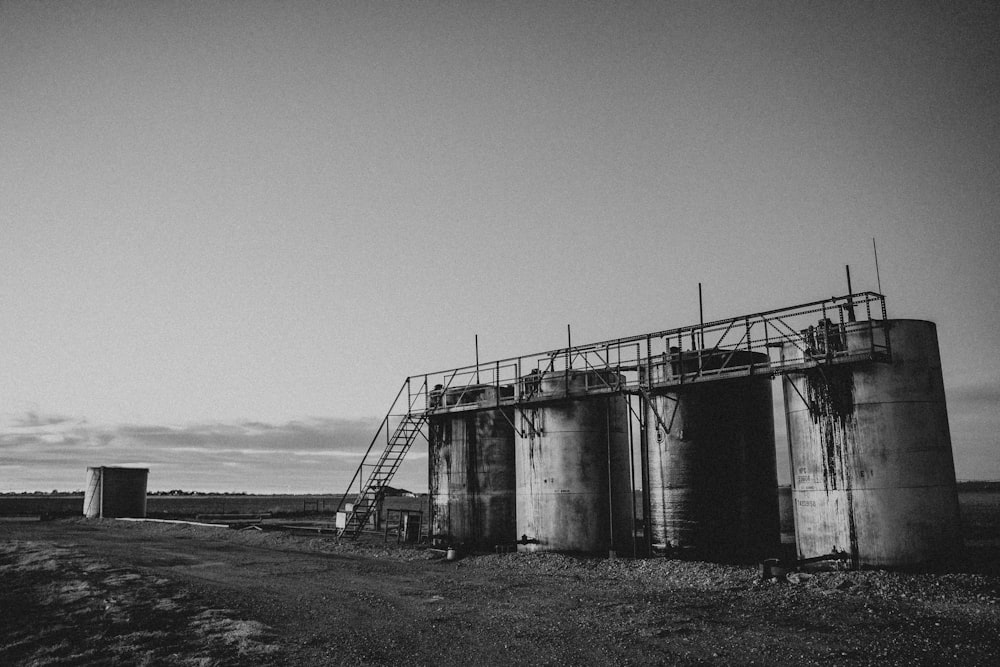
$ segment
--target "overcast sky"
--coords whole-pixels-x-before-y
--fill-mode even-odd
[[[958,477],[1000,480],[1000,316],[997,305],[1000,192],[1000,10],[995,2],[901,2],[22,2],[5,0],[0,12],[0,490],[82,488],[87,465],[150,464],[150,488],[339,492],[405,376],[472,363],[478,333],[481,359],[499,358],[561,346],[569,323],[576,343],[692,324],[698,320],[697,283],[703,283],[708,320],[785,306],[846,292],[843,266],[850,263],[855,289],[877,289],[871,242],[875,236],[890,316],[931,319],[939,329]],[[418,458],[404,480],[425,485]]]

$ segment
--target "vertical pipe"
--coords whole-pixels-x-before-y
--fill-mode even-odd
[[[427,521],[428,543],[432,545],[434,520],[434,492],[435,488],[434,481],[435,473],[438,472],[434,463],[435,447],[435,443],[440,436],[435,433],[436,429],[436,425],[432,418],[426,421],[427,426],[428,454],[427,478],[428,482],[427,509]],[[442,394],[441,402],[444,404],[444,398]],[[440,446],[439,440],[437,445]]]
[[[651,507],[650,494],[650,482],[648,458],[647,409],[646,393],[641,393],[639,399],[640,467],[641,480],[643,488],[642,496],[643,510],[643,556],[649,555],[651,547],[650,526]]]
[[[625,414],[628,420],[627,425],[629,457],[629,485],[631,497],[630,500],[632,509],[630,534],[632,546],[632,556],[636,557],[638,552],[635,535],[637,510],[636,512],[635,490],[636,486],[635,481],[634,458],[634,432],[632,421],[631,396],[623,391],[621,395],[626,404]]]
[[[479,356],[478,339],[478,334],[474,334],[475,346],[475,352],[476,374],[476,383],[479,384],[480,382]]]
[[[793,532],[797,558],[802,558],[802,552],[799,546],[799,532],[801,528],[799,521],[795,519],[796,512],[795,505],[795,492],[799,484],[797,480],[797,474],[793,452],[792,418],[790,416],[789,408],[790,402],[785,387],[793,386],[789,375],[782,375],[780,381],[783,386],[783,409],[785,424],[785,448],[790,476],[790,483],[793,518]],[[784,353],[782,349],[780,358],[784,359]]]
[[[848,322],[856,322],[852,297],[853,293],[851,282],[851,278],[849,265],[845,265],[846,271],[848,294],[847,306],[848,316]]]
[[[605,396],[606,438],[607,470],[608,506],[609,535],[608,552],[609,558],[615,558],[616,554],[615,549],[614,500],[612,473],[613,468],[612,463],[611,412],[611,396]]]

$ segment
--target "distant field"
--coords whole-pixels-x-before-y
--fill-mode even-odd
[[[149,496],[147,500],[147,516],[151,518],[192,518],[200,514],[253,514],[268,513],[275,515],[333,514],[339,506],[341,495],[224,495],[200,494],[188,496]],[[959,490],[959,497],[962,513],[964,538],[968,540],[1000,540],[1000,490],[994,487],[983,490]],[[66,517],[83,515],[83,494],[60,495],[34,495],[0,496],[0,517],[37,516]],[[425,500],[397,498],[389,505],[426,510]],[[791,523],[781,529],[791,538]],[[790,514],[786,511],[782,516],[790,520]]]
[[[318,513],[332,514],[336,511],[341,499],[339,495],[207,495],[165,496],[150,495],[147,499],[147,516],[151,518],[174,517],[184,518],[204,514],[250,514],[269,513],[279,515]],[[83,494],[67,494],[51,496],[0,496],[0,516],[62,516],[83,515]]]
[[[963,524],[963,535],[966,540],[1000,540],[1000,491],[965,491],[959,493]]]

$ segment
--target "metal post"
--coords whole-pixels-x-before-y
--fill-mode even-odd
[[[646,338],[646,358],[644,366],[645,378],[645,387],[650,387],[652,379],[651,372],[651,337],[647,335]]]
[[[572,350],[571,325],[567,323],[567,369],[572,368]]]
[[[704,370],[703,360],[704,340],[704,321],[703,310],[702,289],[702,285],[699,281],[698,285],[699,305],[699,342],[697,354],[698,356],[698,378],[700,379]]]
[[[873,325],[871,313],[871,299],[866,299],[865,303],[866,309],[867,325],[870,344],[870,352],[874,355],[876,348],[876,343],[874,337]]]
[[[880,281],[879,266],[877,251],[877,247],[875,243],[875,237],[872,238],[873,243],[873,247],[875,263],[878,291],[882,295],[882,290]]]
[[[704,321],[703,308],[702,287],[702,283],[698,282],[699,313],[700,341],[700,347],[704,349]]]
[[[767,353],[768,359],[768,364],[772,363],[771,360],[771,348],[769,336],[769,326],[766,318],[761,318],[764,326],[764,343],[765,349]],[[783,361],[779,351],[779,361]],[[772,379],[773,379],[773,374],[771,375]]]
[[[882,325],[887,357],[888,356],[891,360],[892,351],[891,353],[890,328],[888,324],[887,317],[886,305],[884,297],[881,299],[882,313]]]
[[[566,362],[566,366],[564,376],[565,383],[564,390],[566,395],[568,396],[570,392],[570,370],[572,367],[572,355],[571,328],[570,324],[567,324],[567,339]]]
[[[830,343],[830,320],[825,316],[823,320],[824,334],[824,339],[825,355],[828,361],[832,357],[833,353]]]
[[[515,380],[515,394],[514,398],[516,403],[520,402],[523,398],[523,381],[522,358],[518,357],[516,361]]]

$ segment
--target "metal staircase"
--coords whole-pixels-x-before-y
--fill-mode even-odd
[[[424,430],[427,418],[424,405],[414,410],[415,405],[426,401],[426,385],[419,386],[416,392],[411,390],[411,379],[407,377],[389,413],[383,420],[364,457],[348,487],[348,492],[341,501],[341,506],[350,496],[350,489],[357,481],[359,489],[347,514],[345,524],[338,529],[338,537],[357,537],[367,525],[373,513],[378,511],[378,506],[384,491],[400,466],[406,454],[419,436],[428,437]],[[385,435],[385,447],[375,456],[376,445]],[[396,409],[405,410],[397,414]]]

